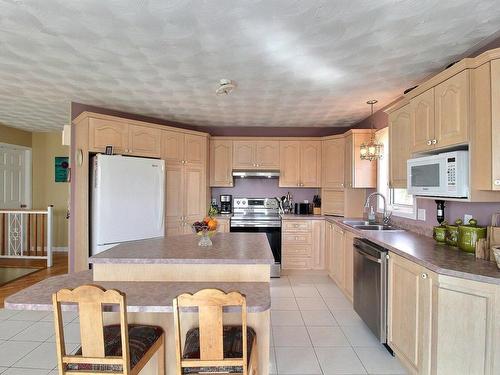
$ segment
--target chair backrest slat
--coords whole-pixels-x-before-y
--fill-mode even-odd
[[[216,366],[224,366],[223,329],[223,308],[227,306],[241,306],[242,335],[242,350],[243,348],[242,358],[231,358],[231,361],[239,364],[243,369],[243,374],[246,375],[247,371],[247,338],[246,300],[245,296],[237,292],[226,293],[217,289],[203,289],[194,294],[183,294],[178,296],[174,301],[174,320],[176,343],[177,373],[181,373],[180,369],[190,361],[182,359],[180,312],[183,308],[198,307],[198,312],[200,343],[200,360],[196,362],[207,367],[214,367],[214,360]]]
[[[125,308],[125,295],[118,291],[113,289],[107,290],[95,285],[84,285],[72,290],[68,289],[63,289],[53,294],[54,314],[54,319],[56,331],[56,342],[59,360],[59,367],[63,369],[63,375],[66,371],[66,367],[62,360],[66,356],[65,349],[63,322],[61,311],[61,304],[66,303],[74,303],[78,304],[81,340],[82,358],[87,358],[89,363],[99,364],[98,360],[106,358],[105,354],[104,327],[102,311],[102,305],[119,305],[119,309],[122,343],[122,359],[123,373],[128,374],[130,370],[129,359],[127,318]],[[73,362],[69,360],[65,363],[87,363],[80,360]]]

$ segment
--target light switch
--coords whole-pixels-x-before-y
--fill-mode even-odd
[[[424,209],[418,209],[417,212],[417,219],[421,221],[425,221],[426,219],[426,210]]]

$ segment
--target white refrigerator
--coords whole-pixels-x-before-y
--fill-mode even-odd
[[[164,236],[164,207],[165,169],[163,160],[112,155],[98,154],[92,158],[91,201],[91,256],[123,242]]]

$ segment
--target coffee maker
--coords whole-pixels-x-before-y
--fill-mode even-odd
[[[232,195],[220,195],[220,213],[223,214],[231,214],[232,212]]]

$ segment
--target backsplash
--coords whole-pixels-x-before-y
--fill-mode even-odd
[[[500,212],[500,203],[491,203],[487,202],[483,203],[473,203],[465,202],[447,201],[445,209],[445,217],[447,221],[451,223],[460,217],[463,221],[464,214],[469,214],[478,220],[478,225],[485,226],[491,224],[491,217],[493,213]],[[434,200],[426,199],[417,199],[417,207],[426,210],[426,221],[408,219],[395,216],[392,217],[393,224],[400,227],[414,232],[423,235],[431,237],[432,235],[433,226],[439,225],[436,218],[436,204]]]
[[[212,188],[211,197],[217,199],[217,203],[219,204],[219,195],[224,194],[230,194],[234,197],[250,197],[254,198],[275,197],[280,197],[286,195],[288,191],[292,194],[294,202],[302,202],[305,200],[312,202],[314,195],[320,194],[320,189],[312,188],[280,188],[278,185],[279,179],[275,178],[270,179],[264,178],[252,178],[250,179],[234,178],[234,187]]]

